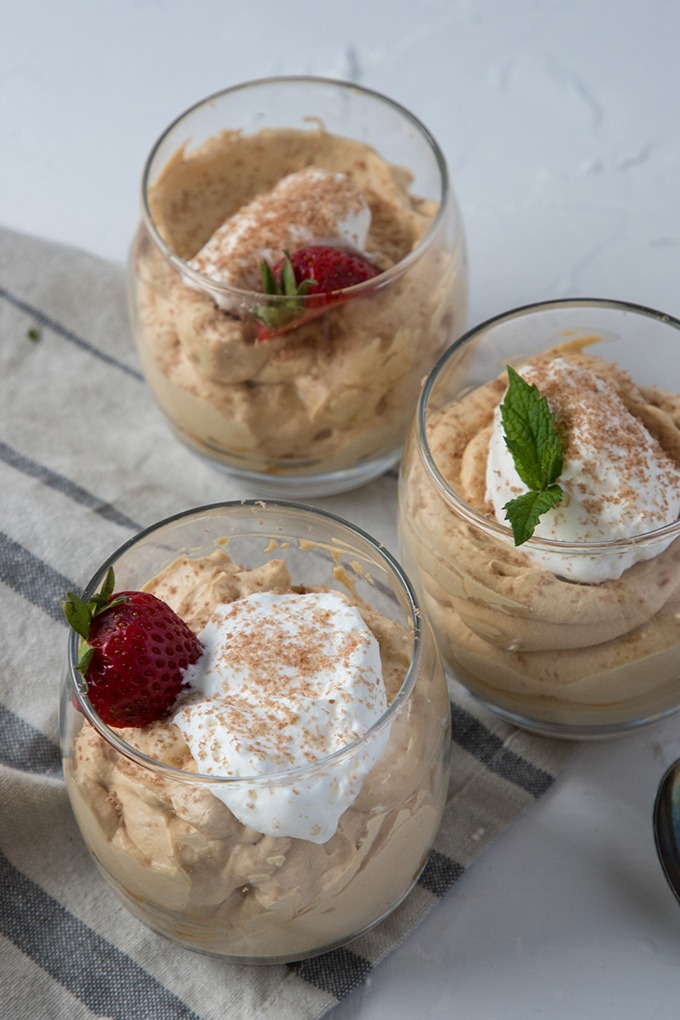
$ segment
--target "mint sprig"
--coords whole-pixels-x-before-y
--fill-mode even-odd
[[[512,528],[515,546],[521,545],[532,536],[541,516],[559,504],[563,498],[563,491],[556,482],[563,468],[564,454],[563,445],[555,424],[555,419],[546,398],[540,395],[536,386],[528,383],[512,367],[508,365],[509,386],[500,409],[506,445],[512,456],[518,475],[530,490],[504,504],[505,518]]]

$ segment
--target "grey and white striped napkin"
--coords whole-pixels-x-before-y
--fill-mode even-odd
[[[66,590],[80,590],[105,557],[140,528],[181,509],[245,495],[238,485],[196,459],[173,440],[145,389],[128,329],[123,270],[83,253],[7,231],[0,231],[0,608],[2,671],[0,675],[0,982],[3,1017],[77,1020],[150,1018],[199,1020],[303,1020],[321,1017],[367,978],[383,958],[415,928],[484,850],[530,804],[548,790],[574,750],[573,745],[532,737],[499,723],[468,702],[454,701],[454,757],[450,801],[436,846],[415,891],[387,921],[346,948],[291,966],[245,967],[188,952],[155,935],[127,913],[95,871],[73,821],[61,777],[57,709],[65,662],[66,630],[59,606]],[[316,502],[353,521],[395,550],[396,479],[389,475],[357,492]]]

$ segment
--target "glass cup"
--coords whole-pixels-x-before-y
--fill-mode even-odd
[[[177,437],[194,452],[243,481],[250,494],[306,498],[347,490],[371,480],[396,463],[423,378],[446,346],[464,330],[468,289],[463,228],[442,151],[424,126],[409,112],[384,96],[350,83],[309,77],[285,77],[248,82],[211,96],[182,114],[155,143],[143,172],[140,220],[129,259],[129,304],[133,331],[147,385]],[[301,296],[286,331],[262,340],[261,317],[284,314],[288,298],[263,295],[258,262],[256,277],[245,286],[215,281],[196,268],[191,261],[217,228],[255,196],[268,193],[281,179],[310,165],[347,174],[365,195],[372,212],[366,251],[375,252],[381,275],[336,292],[334,302],[322,308],[314,295]]]
[[[449,674],[488,708],[509,721],[542,734],[573,738],[601,738],[626,732],[677,711],[680,706],[680,521],[631,537],[567,543],[535,536],[516,548],[509,525],[497,522],[486,499],[486,460],[493,405],[501,401],[507,380],[506,364],[516,365],[553,347],[588,352],[620,367],[641,387],[637,413],[649,419],[675,463],[680,464],[680,323],[668,316],[621,302],[586,300],[557,301],[513,310],[467,332],[439,361],[426,382],[403,456],[399,494],[399,553],[431,621]],[[606,466],[593,462],[583,470],[606,473]]]
[[[449,699],[443,670],[429,626],[423,619],[410,584],[396,561],[369,536],[333,515],[295,504],[245,501],[219,504],[182,513],[146,530],[116,551],[88,583],[85,598],[98,590],[109,565],[115,566],[117,590],[136,590],[169,568],[163,579],[183,605],[196,612],[205,604],[177,559],[201,560],[201,577],[222,590],[243,583],[244,571],[256,571],[256,588],[279,587],[286,569],[295,585],[341,592],[357,605],[379,641],[389,706],[363,735],[331,755],[298,768],[265,776],[223,778],[197,773],[184,764],[189,752],[176,726],[168,719],[141,729],[114,729],[104,724],[90,702],[77,667],[78,636],[71,634],[61,709],[62,744],[66,784],[81,834],[103,876],[130,910],[145,923],[185,947],[242,962],[284,962],[309,957],[342,944],[378,923],[405,898],[423,868],[439,827],[447,793],[450,753]],[[327,839],[264,833],[239,820],[244,801],[265,804],[262,827],[277,827],[272,814],[284,816],[301,798],[327,822],[338,791],[348,787],[352,796]],[[227,553],[239,570],[225,583],[222,571]]]

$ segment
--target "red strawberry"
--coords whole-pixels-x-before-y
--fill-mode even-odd
[[[102,719],[107,725],[141,727],[168,714],[185,685],[184,670],[199,659],[203,649],[198,638],[167,604],[150,593],[129,591],[113,594],[114,574],[111,568],[99,593],[87,603],[70,592],[63,608],[68,622],[81,637],[79,669],[86,682],[88,697]]]
[[[276,301],[257,309],[255,314],[260,323],[257,340],[262,341],[281,334],[316,316],[326,307],[349,299],[353,295],[346,293],[347,289],[379,275],[379,270],[361,254],[325,245],[311,245],[285,254],[283,259],[272,268],[264,259],[261,268],[265,294],[279,297],[286,297],[287,301]]]

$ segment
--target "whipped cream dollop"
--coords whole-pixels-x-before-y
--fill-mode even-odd
[[[275,778],[282,772],[318,762],[360,738],[387,708],[379,645],[357,609],[335,592],[296,594],[256,593],[220,606],[199,636],[205,650],[201,659],[184,674],[193,689],[173,718],[187,743],[200,773],[217,777],[271,777],[271,782],[218,784],[211,790],[243,824],[268,835],[296,837],[322,844],[334,834],[340,816],[359,794],[363,780],[384,749],[389,727],[337,763],[329,763],[294,781]]]
[[[371,211],[362,193],[347,175],[316,167],[307,168],[284,177],[271,191],[258,196],[223,223],[189,263],[195,269],[219,283],[238,288],[258,291],[262,290],[261,263],[263,259],[273,266],[283,258],[284,250],[293,250],[312,244],[325,244],[364,252],[371,219]]]
[[[542,516],[533,536],[570,543],[582,544],[631,539],[676,521],[680,515],[680,467],[668,456],[640,419],[631,414],[608,379],[579,364],[559,356],[550,361],[531,362],[518,370],[526,381],[537,386],[553,411],[564,446],[564,466],[557,482],[564,492],[562,502]],[[573,555],[524,545],[522,549],[542,567],[571,580],[593,584],[620,577],[631,565],[660,554],[671,542],[667,541],[641,544],[630,543],[620,550]],[[496,407],[487,461],[487,499],[493,504],[496,520],[506,524],[504,504],[528,489],[519,476],[505,442],[500,410]]]

